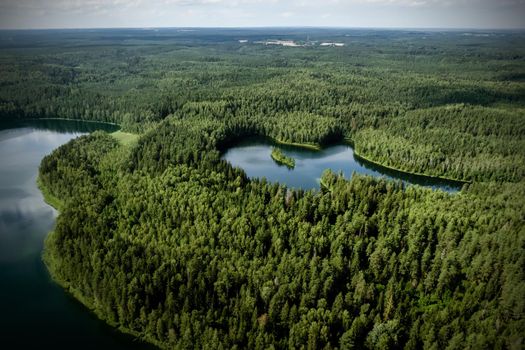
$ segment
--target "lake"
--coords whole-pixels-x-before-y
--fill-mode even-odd
[[[12,344],[12,348],[97,349],[150,349],[154,348],[119,332],[98,319],[82,305],[52,281],[41,259],[44,239],[53,228],[58,213],[43,201],[43,197],[36,185],[39,164],[42,158],[56,148],[74,138],[95,130],[115,131],[118,127],[106,124],[60,120],[36,120],[0,125],[0,280],[2,284],[0,290],[0,335],[4,344]],[[287,146],[279,146],[285,154],[294,158],[296,162],[294,171],[276,164],[270,157],[273,141],[263,138],[249,138],[233,146],[224,153],[223,157],[234,165],[243,168],[249,177],[265,177],[271,181],[277,181],[292,187],[301,187],[306,189],[319,188],[318,180],[323,170],[327,168],[342,172],[348,177],[354,172],[400,180],[406,183],[422,185],[453,192],[460,189],[460,184],[448,181],[404,174],[366,163],[355,158],[351,147],[344,145],[331,146],[320,151],[315,151]]]
[[[314,189],[319,189],[319,180],[324,170],[329,168],[336,172],[341,172],[349,179],[354,172],[362,174],[402,181],[404,183],[439,189],[452,193],[461,190],[463,183],[454,181],[410,174],[383,167],[356,157],[352,147],[348,145],[335,145],[324,148],[318,151],[293,146],[277,144],[269,138],[255,137],[249,137],[228,148],[223,155],[223,159],[229,161],[233,166],[242,168],[250,178],[265,178],[272,182],[279,182],[293,188]],[[277,164],[271,157],[272,147],[279,147],[286,155],[295,159],[295,169],[290,169],[285,166]]]
[[[98,319],[82,305],[52,281],[41,258],[44,239],[53,228],[57,212],[43,201],[43,197],[36,185],[36,180],[41,159],[59,146],[78,136],[99,129],[114,131],[118,127],[106,124],[60,120],[39,120],[0,124],[0,282],[0,335],[5,349],[152,349],[152,346],[135,341],[132,337],[122,334]]]

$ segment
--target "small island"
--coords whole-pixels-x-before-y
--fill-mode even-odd
[[[295,160],[291,157],[285,155],[281,150],[277,148],[273,148],[271,154],[272,159],[278,164],[287,166],[288,168],[293,169],[295,166]]]

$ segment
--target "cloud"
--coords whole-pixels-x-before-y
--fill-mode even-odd
[[[16,9],[32,11],[33,10],[44,10],[48,12],[58,11],[62,11],[66,12],[70,11],[87,10],[114,9],[121,8],[127,8],[127,9],[140,6],[146,2],[143,0],[44,0],[40,1],[36,0],[4,0],[0,6],[5,9]]]
[[[129,27],[160,26],[297,26],[305,25],[314,26],[433,27],[524,27],[525,0],[0,0],[0,27],[9,28],[48,27],[100,27],[123,26]]]
[[[272,6],[280,5],[290,7],[315,7],[319,8],[344,7],[360,5],[397,6],[460,6],[482,4],[517,6],[525,4],[525,0],[4,0],[0,2],[0,8],[38,9],[55,10],[61,10],[66,11],[80,9],[99,9],[103,8],[114,9],[126,9],[143,7],[154,8],[161,8],[167,6],[202,7],[210,6],[235,7]]]

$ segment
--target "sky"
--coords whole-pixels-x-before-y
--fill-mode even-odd
[[[153,27],[247,27],[296,26],[406,28],[490,28],[496,29],[525,28],[525,0],[0,0],[0,29],[65,28]]]

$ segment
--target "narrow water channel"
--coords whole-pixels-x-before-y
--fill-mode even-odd
[[[352,147],[348,145],[333,145],[318,151],[292,146],[275,144],[271,139],[258,137],[250,137],[234,145],[224,152],[223,159],[227,160],[234,166],[242,168],[250,178],[265,178],[272,182],[279,182],[293,188],[314,189],[319,188],[319,180],[324,170],[329,168],[336,172],[341,172],[349,179],[354,172],[362,174],[402,181],[406,184],[413,184],[451,192],[460,191],[463,184],[459,182],[424,176],[414,175],[379,166],[356,157]],[[293,169],[277,164],[271,157],[272,147],[279,147],[286,155],[295,159],[295,165]]]

